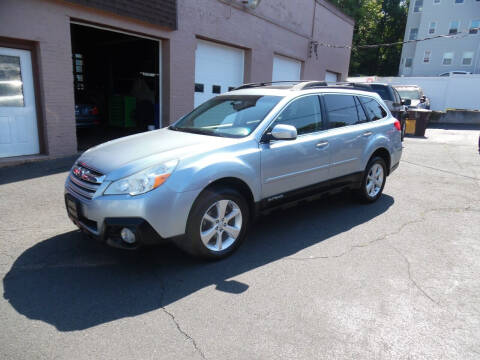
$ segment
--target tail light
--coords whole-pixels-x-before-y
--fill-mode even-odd
[[[394,124],[395,128],[399,131],[401,131],[401,124],[399,120],[395,120]]]
[[[93,115],[98,115],[99,113],[99,111],[97,107],[95,105],[94,107],[90,109],[90,114]]]

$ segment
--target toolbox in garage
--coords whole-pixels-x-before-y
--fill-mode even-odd
[[[136,125],[134,114],[136,107],[136,97],[126,96],[112,95],[109,100],[109,125],[112,126],[128,128],[135,127]]]

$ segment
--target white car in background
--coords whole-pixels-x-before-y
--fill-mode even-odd
[[[402,101],[409,99],[410,103],[408,106],[409,109],[421,108],[426,109],[430,109],[430,101],[424,94],[422,88],[416,85],[395,85],[394,87],[397,91],[401,97]]]
[[[445,72],[438,75],[441,77],[446,77],[454,75],[464,75],[471,74],[471,72],[460,70],[455,71]]]

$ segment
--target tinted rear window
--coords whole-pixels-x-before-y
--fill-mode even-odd
[[[376,93],[380,95],[380,96],[383,100],[394,101],[388,87],[383,85],[378,85],[372,84],[371,87]]]
[[[329,128],[333,128],[351,125],[358,123],[358,118],[357,107],[353,96],[347,95],[328,94],[324,96],[325,103],[328,116]]]
[[[359,97],[360,100],[364,106],[365,109],[370,120],[371,121],[378,120],[383,118],[387,116],[387,112],[384,109],[375,99],[367,97]]]

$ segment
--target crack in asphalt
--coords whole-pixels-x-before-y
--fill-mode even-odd
[[[416,281],[413,277],[412,275],[411,268],[411,263],[407,257],[399,250],[395,247],[389,244],[390,248],[391,248],[395,251],[403,258],[407,265],[408,275],[408,277],[411,283],[427,298],[431,301],[438,306],[443,308],[441,304],[426,292]]]
[[[202,358],[206,360],[206,358],[204,354],[198,345],[194,338],[191,337],[187,332],[183,330],[174,315],[170,312],[164,307],[161,307],[161,308],[165,314],[166,313],[171,319],[175,325],[178,331],[179,332],[187,339],[191,341],[193,346],[198,353],[199,353]]]
[[[157,273],[157,271],[152,272],[156,278],[159,279],[161,287],[161,297],[160,302],[161,306],[160,309],[171,318],[178,332],[184,336],[185,338],[191,342],[195,350],[201,357],[203,359],[207,360],[206,356],[200,348],[195,339],[184,330],[183,330],[178,321],[173,313],[168,310],[165,305],[163,305],[165,293],[166,291],[165,287],[165,283],[160,273]]]
[[[364,248],[369,246],[377,242],[383,241],[392,236],[397,235],[403,231],[407,226],[425,221],[427,214],[434,212],[447,211],[462,211],[479,212],[480,210],[475,209],[474,210],[471,205],[463,208],[437,208],[428,210],[421,213],[419,219],[411,220],[404,223],[395,231],[390,233],[385,234],[364,244],[353,245],[347,250],[339,254],[327,256],[296,257],[292,256],[284,258],[285,260],[304,261],[320,259],[333,259],[342,257],[348,254],[354,250],[358,248]]]

